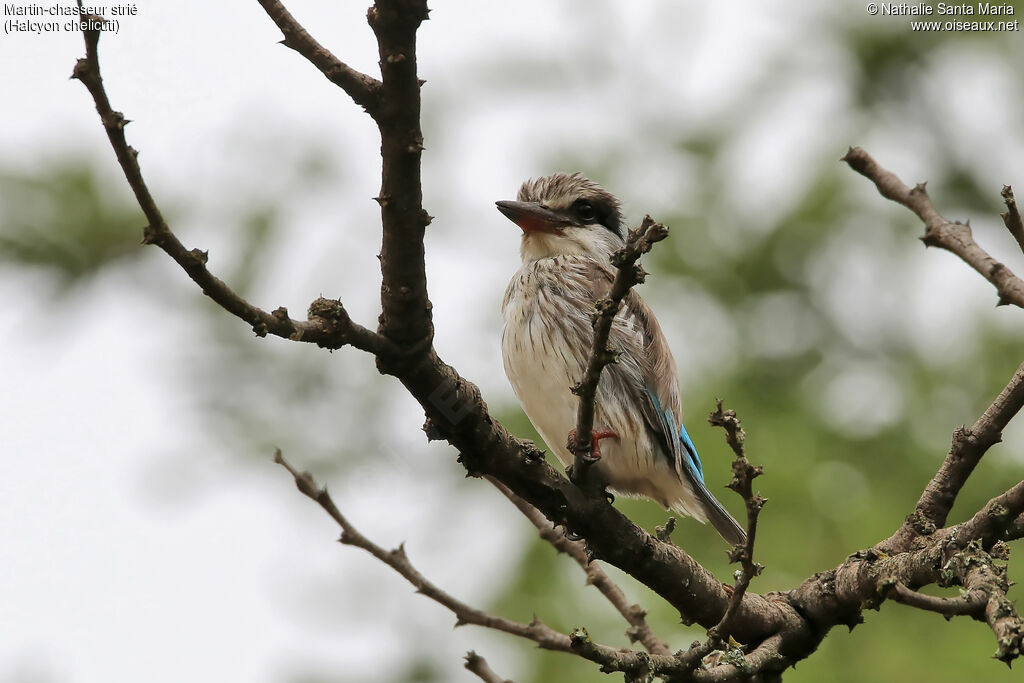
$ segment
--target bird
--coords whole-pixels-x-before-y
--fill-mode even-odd
[[[607,295],[616,274],[610,256],[625,244],[625,227],[620,202],[601,186],[578,173],[561,173],[524,181],[515,201],[496,201],[497,209],[521,229],[521,265],[508,284],[502,303],[503,329],[501,345],[505,372],[526,415],[557,458],[567,467],[575,460],[565,436],[573,437],[578,401],[570,389],[583,378],[592,346],[595,303]],[[711,524],[727,542],[736,545],[745,543],[744,530],[707,488],[698,451],[681,421],[681,399],[675,361],[656,317],[640,296],[631,289],[613,320],[608,344],[617,351],[617,362],[604,368],[596,391],[593,439],[596,472],[613,493],[651,498],[667,509]]]

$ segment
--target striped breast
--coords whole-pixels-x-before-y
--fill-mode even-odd
[[[548,446],[565,466],[574,459],[566,444],[569,431],[575,427],[578,401],[569,388],[581,380],[592,343],[595,294],[592,278],[593,262],[584,257],[565,255],[525,263],[509,284],[502,307],[505,323],[502,344],[505,371],[526,414]],[[660,450],[651,440],[642,415],[630,401],[642,388],[642,337],[631,319],[621,310],[614,323],[610,343],[621,352],[619,363],[605,369],[598,387],[595,426],[612,428],[621,438],[601,441],[602,461],[598,467],[607,482],[619,492],[646,495],[666,505],[676,496],[652,484],[653,470],[666,470],[656,476],[676,479],[667,458],[654,458],[654,450]]]

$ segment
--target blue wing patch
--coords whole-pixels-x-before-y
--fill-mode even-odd
[[[647,394],[653,405],[666,437],[671,439],[677,433],[679,441],[667,444],[671,450],[681,447],[686,453],[679,453],[680,463],[692,485],[694,493],[708,518],[719,533],[730,543],[736,544],[745,543],[745,532],[706,487],[704,481],[702,464],[692,440],[684,426],[680,423],[677,430],[672,410],[663,410],[659,400],[655,394],[648,390]],[[670,452],[668,457],[675,457],[675,453]]]
[[[684,425],[680,421],[679,428],[679,435],[682,443],[686,450],[690,460],[689,464],[692,468],[692,472],[701,483],[704,483],[702,464],[695,447]],[[672,421],[671,411],[667,411],[668,419]]]
[[[692,477],[703,484],[704,482],[702,465],[695,446],[684,426],[680,423],[678,427],[678,437],[686,452],[681,464]],[[655,408],[668,439],[675,432],[676,424],[672,409],[663,410],[658,397],[649,389],[647,393]]]

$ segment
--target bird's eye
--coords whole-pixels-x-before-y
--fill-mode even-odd
[[[582,221],[588,223],[592,222],[596,219],[597,215],[595,208],[589,201],[583,200],[578,200],[573,206],[576,216]]]

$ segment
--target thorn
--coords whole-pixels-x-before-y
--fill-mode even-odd
[[[85,58],[79,58],[76,63],[71,76],[70,79],[84,80],[84,76],[89,72],[89,61]]]
[[[427,418],[422,427],[422,429],[426,435],[428,442],[443,440],[443,436],[436,423],[429,418]]]
[[[391,555],[399,558],[403,560],[407,560],[407,555],[405,549],[405,543],[404,541],[399,544],[399,546],[390,552]]]
[[[676,526],[676,518],[671,515],[663,526],[657,526],[655,529],[655,536],[661,541],[667,543],[671,542],[671,535]]]
[[[157,235],[157,231],[150,225],[146,225],[143,229],[143,236],[140,244],[146,245],[153,244],[156,242]]]

